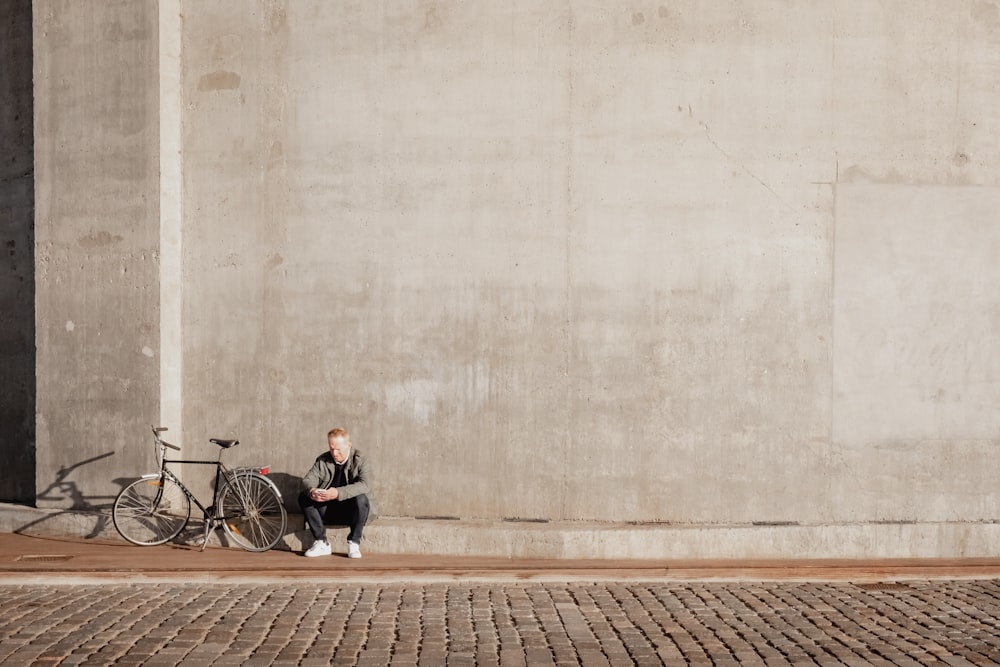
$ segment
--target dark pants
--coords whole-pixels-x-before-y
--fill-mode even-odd
[[[313,500],[303,491],[298,498],[299,503],[313,536],[317,540],[326,540],[326,525],[350,526],[348,540],[360,544],[363,529],[368,519],[370,510],[370,503],[367,495],[363,494],[343,501],[338,500],[319,502]]]

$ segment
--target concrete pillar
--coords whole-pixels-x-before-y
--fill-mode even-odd
[[[158,6],[154,0],[120,0],[105,2],[36,2],[34,20],[35,77],[37,392],[37,501],[40,506],[93,507],[108,504],[120,487],[122,475],[136,475],[152,462],[147,426],[159,419],[160,374],[159,251],[159,139]]]

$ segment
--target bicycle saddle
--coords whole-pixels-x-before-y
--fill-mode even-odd
[[[223,448],[229,448],[238,444],[239,444],[239,440],[235,439],[230,440],[228,439],[221,439],[213,438],[209,441]]]

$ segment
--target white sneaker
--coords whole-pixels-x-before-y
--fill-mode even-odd
[[[332,549],[328,541],[324,540],[316,540],[313,544],[304,554],[307,557],[314,557],[332,555]]]
[[[348,558],[355,558],[360,559],[362,556],[359,546],[359,544],[348,540],[347,547],[347,554]]]

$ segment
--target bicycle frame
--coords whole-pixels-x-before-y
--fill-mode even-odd
[[[202,512],[204,516],[208,517],[211,510],[214,518],[214,509],[217,504],[220,487],[220,479],[224,479],[228,482],[232,478],[226,473],[230,472],[221,461],[177,460],[164,459],[159,473],[153,473],[141,476],[145,479],[155,479],[163,476],[168,477],[179,486],[185,494]],[[188,489],[176,473],[166,465],[170,463],[204,465],[216,465],[216,471],[212,504],[207,507],[203,505],[194,493]]]

